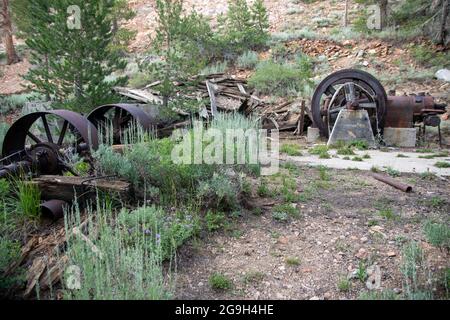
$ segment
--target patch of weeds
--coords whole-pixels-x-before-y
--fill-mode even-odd
[[[432,172],[428,171],[427,172],[421,173],[420,176],[422,180],[429,180],[431,181],[436,179],[436,174]]]
[[[290,156],[302,156],[302,154],[298,145],[294,144],[283,144],[280,149],[280,152],[284,153]]]
[[[265,275],[263,272],[257,271],[250,271],[246,273],[243,279],[243,281],[245,284],[254,283],[258,283],[262,281],[265,277]]]
[[[238,239],[242,237],[243,233],[243,231],[242,230],[238,230],[236,229],[232,231],[231,236],[234,238]]]
[[[289,219],[289,217],[287,213],[286,212],[274,211],[276,212],[272,212],[272,218],[277,221],[280,222],[287,222]]]
[[[19,270],[13,275],[4,276],[4,272],[13,262],[17,261],[20,257],[21,248],[19,243],[2,236],[0,239],[0,289],[6,289],[10,288],[14,285],[21,281],[25,280],[22,269]]]
[[[368,227],[376,226],[380,223],[376,220],[369,220],[368,223]]]
[[[219,291],[225,291],[229,290],[233,287],[233,283],[232,280],[225,275],[221,273],[216,272],[209,277],[209,283],[212,289]]]
[[[363,159],[371,159],[371,156],[367,153],[363,155]]]
[[[287,257],[285,260],[286,264],[290,266],[296,266],[300,265],[300,259],[296,257]]]
[[[397,294],[394,291],[390,290],[382,290],[380,291],[366,291],[360,294],[359,298],[357,299],[362,300],[398,300],[399,298]]]
[[[328,172],[329,170],[329,168],[325,166],[319,166],[317,167],[319,171],[319,176],[320,180],[325,181],[329,181],[331,180],[331,176]]]
[[[218,230],[225,226],[226,220],[225,214],[220,212],[218,212],[208,211],[206,215],[205,216],[206,228],[207,226],[208,231],[213,232]]]
[[[257,65],[259,60],[258,53],[254,51],[247,51],[237,58],[237,63],[238,67],[245,69],[253,69]]]
[[[383,218],[387,220],[398,220],[399,218],[400,217],[396,214],[395,213],[393,209],[388,207],[386,207],[378,211],[378,215]]]
[[[398,153],[397,158],[411,158],[408,156],[403,154],[399,154]]]
[[[261,197],[266,198],[264,197],[269,197],[271,194],[271,190],[270,190],[267,182],[265,179],[261,179],[260,183],[257,189],[257,194]]]
[[[361,140],[355,140],[348,145],[351,147],[353,147],[359,150],[364,151],[362,150],[367,150],[369,146],[367,141]]]
[[[412,300],[427,300],[433,298],[429,286],[430,285],[428,271],[424,254],[422,249],[417,242],[413,241],[404,246],[402,252],[402,262],[400,269],[404,279],[405,298]]]
[[[337,150],[337,154],[340,155],[348,156],[355,155],[355,151],[354,153],[353,148],[347,145],[342,147]]]
[[[427,206],[431,207],[435,209],[439,209],[441,207],[446,204],[446,200],[438,196],[433,196],[433,197],[420,201],[426,206]]]
[[[250,182],[246,179],[245,178],[242,180],[241,187],[242,193],[245,195],[251,195],[252,193],[252,186]]]
[[[348,156],[344,157],[343,160],[345,160],[349,161],[352,159]]]
[[[259,62],[254,73],[250,78],[248,82],[251,87],[253,87],[264,94],[275,94],[281,96],[291,96],[295,93],[300,92],[307,86],[311,85],[310,78],[311,80],[313,65],[312,60],[309,56],[301,54],[292,62],[279,62],[271,60]]]
[[[356,275],[359,280],[364,283],[366,280],[368,276],[367,272],[367,268],[364,261],[360,261],[358,267],[356,271]]]
[[[434,246],[441,248],[450,248],[450,226],[440,223],[435,223],[431,221],[427,221],[424,227],[424,233],[426,238],[428,242]]]
[[[79,237],[68,237],[67,242],[67,249],[68,265],[74,265],[80,268],[83,275],[80,289],[74,290],[63,286],[63,294],[65,299],[82,300],[122,300],[126,299],[137,300],[155,300],[168,299],[171,291],[166,288],[162,266],[163,256],[163,243],[172,246],[172,239],[158,223],[157,229],[150,230],[151,221],[147,219],[144,225],[148,223],[148,229],[144,230],[128,228],[122,218],[112,224],[111,218],[113,214],[106,204],[99,203],[95,213],[95,224],[93,211],[89,210],[88,215],[88,233],[91,244]],[[75,207],[75,212],[66,214],[65,219],[66,234],[75,227],[80,228],[80,211]],[[74,274],[68,271],[64,276],[63,285],[70,282]],[[125,212],[123,218],[138,219],[143,215],[136,215]],[[159,215],[159,218],[152,214],[144,217],[152,219],[164,219],[164,214]],[[99,233],[100,237],[90,235]]]
[[[398,170],[394,169],[391,167],[386,167],[386,173],[392,177],[400,177],[401,175],[401,174]]]
[[[299,210],[290,204],[281,204],[276,206],[272,209],[273,215],[277,215],[281,217],[287,217],[298,218],[300,217],[300,213]],[[274,218],[277,220],[275,217]]]
[[[438,161],[440,162],[436,162],[434,165],[435,167],[440,168],[450,168],[450,162]]]
[[[38,187],[34,184],[30,183],[30,181],[16,179],[13,184],[13,188],[17,196],[17,212],[25,218],[30,219],[38,219],[41,213],[40,206],[40,192]]]
[[[433,153],[433,150],[431,149],[416,149],[416,153]]]
[[[298,166],[295,163],[291,162],[286,162],[281,165],[281,167],[289,171],[289,173],[294,175],[298,175],[300,174],[300,170]]]
[[[381,173],[382,171],[379,167],[375,166],[372,166],[371,168],[371,172],[376,173]]]
[[[345,277],[343,277],[339,279],[337,286],[338,290],[342,292],[347,292],[349,291],[351,287],[351,282]]]
[[[317,155],[321,158],[326,158],[327,156],[330,157],[329,153],[328,152],[329,149],[328,148],[326,145],[318,145],[310,149],[309,150],[308,152],[312,155]]]
[[[264,213],[263,212],[262,208],[258,207],[256,209],[255,207],[252,211],[252,214],[256,216],[260,216]]]
[[[359,162],[363,162],[363,159],[360,157],[354,157],[353,156],[352,161]]]

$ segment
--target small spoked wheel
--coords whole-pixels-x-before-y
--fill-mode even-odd
[[[312,98],[311,109],[314,121],[323,136],[329,137],[332,131],[337,118],[340,111],[345,108],[352,109],[363,109],[367,110],[371,123],[374,135],[381,134],[384,126],[387,96],[383,87],[377,79],[368,73],[360,70],[346,69],[332,74],[323,80],[317,88]]]
[[[122,144],[127,131],[135,129],[138,124],[144,131],[151,130],[151,122],[150,118],[142,109],[139,105],[127,104],[115,104],[113,105],[107,105],[99,107],[92,111],[88,116],[89,121],[91,121],[98,130],[102,137],[105,143]]]

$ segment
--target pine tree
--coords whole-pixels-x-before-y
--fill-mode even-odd
[[[31,62],[33,66],[26,77],[31,83],[35,90],[46,94],[49,98],[65,104],[69,108],[84,112],[102,104],[113,102],[118,99],[112,93],[112,88],[117,85],[123,85],[127,78],[119,77],[111,81],[105,81],[113,72],[124,68],[126,64],[118,51],[113,48],[115,34],[114,23],[117,0],[57,0],[50,2],[43,0],[27,0],[25,4],[21,9],[26,11],[25,20],[21,29],[26,38],[26,43],[31,51]],[[68,22],[79,17],[72,17],[68,11],[69,6],[77,6],[80,10],[79,22],[81,28],[73,27]]]
[[[205,65],[209,55],[207,51],[209,46],[207,41],[211,41],[212,33],[208,24],[201,15],[198,15],[195,11],[188,15],[183,15],[183,0],[156,0],[157,12],[157,18],[158,26],[156,30],[156,36],[153,40],[152,44],[155,51],[161,58],[161,62],[149,64],[148,68],[155,78],[161,79],[161,83],[158,87],[163,97],[163,103],[166,108],[169,104],[170,100],[176,99],[174,81],[183,81],[187,83],[195,80],[189,79],[191,75],[196,75]],[[184,101],[177,100],[178,108],[183,108]],[[189,90],[189,85],[182,88],[177,88],[177,90],[184,90],[185,92]]]

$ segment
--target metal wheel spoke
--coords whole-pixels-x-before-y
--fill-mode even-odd
[[[43,142],[37,137],[35,135],[28,131],[27,134],[27,136],[31,138],[34,142],[39,143]]]
[[[53,138],[51,134],[49,126],[45,115],[44,114],[41,118],[44,126],[48,142],[53,143]]]
[[[67,120],[65,120],[63,124],[63,125],[60,136],[59,137],[58,142],[57,144],[61,146],[64,140],[65,135],[67,131],[68,125],[69,124]]]
[[[347,102],[354,102],[356,99],[356,95],[355,86],[353,82],[351,82],[346,84],[345,83],[344,89]]]

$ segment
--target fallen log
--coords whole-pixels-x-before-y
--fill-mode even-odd
[[[55,199],[70,202],[76,197],[88,196],[95,195],[97,190],[117,195],[122,199],[126,199],[130,197],[131,188],[130,183],[119,180],[109,180],[105,178],[90,178],[80,177],[58,176],[41,176],[35,179],[31,183],[36,184],[41,192],[41,196],[43,200],[51,200]]]

